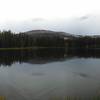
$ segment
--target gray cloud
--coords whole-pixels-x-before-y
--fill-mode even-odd
[[[89,19],[89,18],[88,14],[87,16],[84,16],[80,17],[80,20],[84,20]]]
[[[37,18],[23,21],[19,22],[8,22],[4,23],[1,25],[0,26],[1,30],[4,29],[10,29],[15,32],[22,32],[31,30],[40,29],[50,30],[57,31],[62,31],[74,34],[87,35],[85,34],[92,35],[99,34],[100,36],[100,27],[99,29],[100,24],[100,20],[99,16],[89,15],[84,16],[75,18],[67,19],[51,20],[41,19],[43,18]]]
[[[41,18],[35,18],[31,20],[34,21],[39,22],[37,21],[41,22],[39,21],[45,21],[45,19]]]

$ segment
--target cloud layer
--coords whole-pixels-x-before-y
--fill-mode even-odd
[[[6,29],[10,29],[15,32],[22,32],[31,30],[40,29],[50,30],[57,31],[63,31],[69,33],[75,34],[86,35],[100,35],[100,20],[99,16],[95,15],[97,16],[91,15],[85,15],[87,16],[76,17],[68,19],[55,19],[51,20],[40,18],[36,18],[32,19],[19,22],[8,22],[1,24],[1,30]]]

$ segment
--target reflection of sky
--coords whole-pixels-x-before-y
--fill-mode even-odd
[[[95,95],[99,93],[99,87],[100,81],[99,83],[100,75],[100,63],[99,59],[86,59],[74,58],[74,59],[62,62],[48,63],[43,65],[29,64],[25,63],[21,64],[17,63],[11,65],[13,66],[9,67],[0,67],[0,87],[2,83],[2,86],[0,92],[1,92],[2,87],[4,90],[3,95],[6,95],[6,93],[9,93],[9,88],[11,94],[7,94],[13,98],[13,95],[18,95],[17,98],[20,98],[21,95],[25,96],[25,99],[27,96],[27,99],[32,98],[34,99],[39,98],[39,100],[40,100],[41,97],[42,99],[54,96],[57,96],[62,97],[67,95],[68,96],[80,96],[84,97],[86,96],[90,97]],[[20,94],[20,95],[18,94],[19,92]],[[85,74],[85,78],[84,76]],[[10,85],[10,89],[9,87]],[[47,98],[46,100],[48,100]],[[18,92],[15,92],[16,91]]]

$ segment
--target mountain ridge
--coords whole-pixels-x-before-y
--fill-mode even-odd
[[[29,31],[23,32],[25,34],[37,36],[40,35],[47,35],[52,36],[50,35],[54,36],[53,35],[65,37],[75,37],[76,35],[64,32],[59,31],[58,33],[58,31],[44,30],[33,30]]]

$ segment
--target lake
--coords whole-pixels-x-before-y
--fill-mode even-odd
[[[100,51],[99,49],[93,50],[95,49],[87,50],[72,50],[64,48],[45,48],[45,49],[25,50],[24,51],[20,50],[6,50],[8,51],[1,50],[0,53],[0,96],[4,96],[6,99],[4,100],[94,100],[93,98],[98,97],[99,99],[96,99],[96,100],[100,100],[100,98],[99,98],[100,94]],[[77,98],[78,99],[73,99],[73,98]]]

